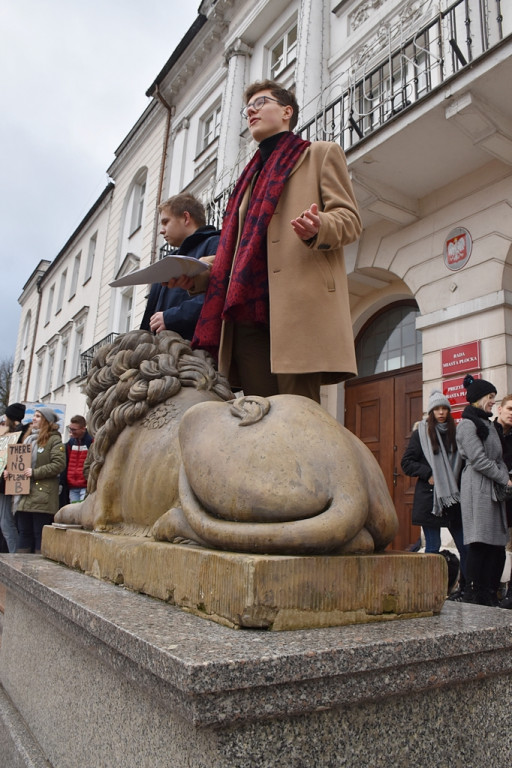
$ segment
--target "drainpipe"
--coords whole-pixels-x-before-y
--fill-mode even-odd
[[[167,111],[166,125],[165,127],[161,162],[159,180],[157,194],[157,203],[161,203],[161,198],[165,173],[171,124],[171,120],[175,113],[175,106],[168,104],[164,97],[160,92],[158,84],[155,84],[155,89],[153,94],[153,98],[157,98]],[[159,225],[159,212],[156,208],[154,219],[150,264],[153,264],[157,259],[157,241]]]

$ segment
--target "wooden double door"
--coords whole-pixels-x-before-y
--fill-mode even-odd
[[[415,479],[404,475],[401,469],[401,458],[409,440],[414,423],[422,418],[422,368],[418,365],[386,374],[350,381],[345,384],[345,425],[365,443],[375,456],[384,474],[399,520],[399,532],[389,547],[396,550],[403,550],[416,541],[421,533],[420,527],[411,525],[411,516]]]

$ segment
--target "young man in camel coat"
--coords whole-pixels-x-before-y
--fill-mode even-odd
[[[361,223],[343,152],[337,144],[329,142],[306,142],[290,132],[297,125],[298,107],[294,94],[270,80],[250,85],[245,94],[246,107],[244,111],[252,137],[259,143],[259,150],[243,171],[228,204],[219,245],[211,271],[193,280],[182,277],[168,283],[196,291],[207,290],[204,306],[196,328],[193,344],[217,355],[220,372],[228,376],[232,386],[241,386],[246,395],[301,394],[320,401],[320,384],[341,381],[357,374],[343,247],[357,239],[361,231]]]

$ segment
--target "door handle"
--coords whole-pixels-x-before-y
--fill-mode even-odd
[[[400,473],[398,473],[397,469],[395,466],[393,473],[393,486],[396,487],[397,483],[397,479],[400,475]]]

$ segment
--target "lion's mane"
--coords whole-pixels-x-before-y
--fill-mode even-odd
[[[88,493],[96,490],[98,476],[107,454],[125,427],[133,424],[147,415],[150,409],[176,395],[182,387],[193,387],[199,390],[210,390],[226,401],[233,398],[227,379],[215,370],[212,358],[204,350],[192,350],[190,343],[174,332],[166,331],[155,336],[147,331],[135,330],[118,336],[112,343],[100,347],[92,362],[86,385],[87,405],[89,409],[88,428],[94,438],[92,460],[88,482]]]

